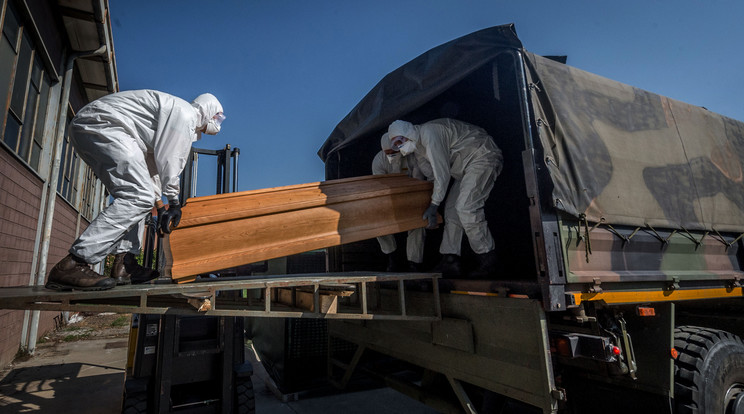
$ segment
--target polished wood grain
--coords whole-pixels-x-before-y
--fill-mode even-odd
[[[402,174],[359,177],[189,199],[183,209],[181,223],[164,242],[166,263],[165,272],[178,282],[192,281],[197,275],[265,260],[372,238],[426,226],[422,216],[430,201],[432,186],[430,182],[414,179]]]

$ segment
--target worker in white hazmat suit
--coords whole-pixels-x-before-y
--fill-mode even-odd
[[[388,260],[387,272],[408,271],[421,271],[424,253],[425,229],[419,228],[408,231],[406,242],[406,252],[407,264],[403,264],[397,249],[397,245],[394,235],[388,235],[376,237],[383,253],[387,254]],[[386,132],[381,139],[382,150],[375,155],[372,164],[372,171],[373,175],[404,173],[412,177],[424,180],[428,178],[425,173],[427,166],[419,166],[414,156],[403,157],[400,152],[391,149],[390,141]],[[433,177],[430,172],[429,176],[433,181]],[[428,171],[432,171],[429,166]]]
[[[68,255],[55,265],[50,272],[46,287],[57,290],[102,290],[112,288],[118,284],[141,283],[157,277],[157,272],[137,264],[135,256],[140,250],[141,224],[154,205],[165,196],[170,206],[158,210],[160,230],[167,233],[179,223],[181,214],[179,200],[180,186],[179,177],[185,166],[193,142],[201,138],[202,133],[214,135],[219,131],[224,117],[221,103],[211,94],[200,95],[191,103],[169,94],[152,90],[134,90],[107,95],[85,106],[76,114],[69,127],[70,142],[82,160],[89,165],[114,199],[112,204],[97,216],[73,244]],[[89,266],[105,259],[109,253],[115,255],[111,278],[107,278],[93,271]]]
[[[430,229],[437,226],[436,216],[438,208],[447,194],[444,215],[444,229],[440,252],[444,257],[435,270],[442,272],[445,277],[455,277],[461,274],[460,267],[461,245],[463,233],[467,236],[471,248],[479,257],[479,266],[469,275],[474,278],[486,278],[494,272],[497,260],[494,241],[487,224],[483,208],[498,175],[502,169],[503,159],[501,151],[484,129],[458,120],[443,118],[416,125],[399,120],[392,123],[388,130],[392,148],[399,150],[402,155],[419,154],[429,161],[433,170],[434,184],[431,203],[424,214],[424,219],[428,220]],[[453,182],[448,196],[446,191],[452,178]]]

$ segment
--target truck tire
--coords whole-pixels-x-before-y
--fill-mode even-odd
[[[241,414],[255,414],[255,397],[251,377],[249,376],[244,378],[238,378],[237,381],[235,391],[235,412]]]
[[[710,414],[716,413],[733,414],[744,414],[744,342],[737,336],[724,331],[701,327],[683,326],[675,329],[674,346],[678,354],[675,363],[675,380],[674,395],[675,413]]]

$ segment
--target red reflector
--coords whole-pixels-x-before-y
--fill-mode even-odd
[[[673,359],[677,359],[679,355],[678,351],[674,348],[672,348],[671,351],[671,355]]]
[[[612,350],[613,355],[617,356],[621,354],[621,351],[619,347],[613,345]]]
[[[651,307],[639,307],[641,306],[637,307],[637,311],[639,316],[655,316],[655,309]]]
[[[572,356],[571,351],[570,344],[568,340],[564,338],[557,338],[555,341],[555,346],[557,351],[559,355],[568,356]]]

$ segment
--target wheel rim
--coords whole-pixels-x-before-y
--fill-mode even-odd
[[[739,412],[744,408],[744,383],[735,383],[730,386],[725,395],[724,400],[725,414],[735,414]]]

